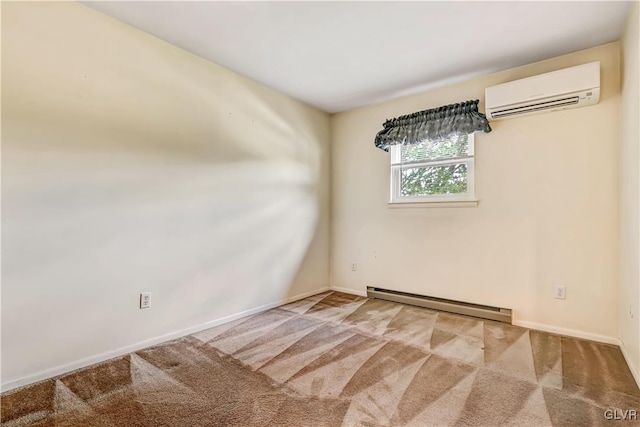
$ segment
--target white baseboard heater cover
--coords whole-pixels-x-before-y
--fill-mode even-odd
[[[367,287],[367,297],[412,305],[431,309],[491,320],[512,324],[512,310],[508,309],[456,301],[439,298],[420,295],[403,292],[384,289],[376,287]]]

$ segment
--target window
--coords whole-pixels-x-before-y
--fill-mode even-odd
[[[396,145],[390,147],[391,171],[391,203],[416,202],[474,201],[474,140],[472,134],[442,140],[425,142],[410,146]]]

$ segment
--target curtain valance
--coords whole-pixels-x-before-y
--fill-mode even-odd
[[[375,136],[375,146],[387,152],[390,146],[399,144],[410,145],[432,140],[440,140],[480,131],[492,132],[485,115],[478,111],[479,100],[473,100],[422,111],[388,120],[383,125],[384,129]]]

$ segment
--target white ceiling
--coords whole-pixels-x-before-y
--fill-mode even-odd
[[[328,112],[339,112],[484,74],[495,72],[617,40],[621,37],[630,3],[613,1],[521,2],[187,2],[174,1],[153,2],[104,1],[85,4],[207,59]]]

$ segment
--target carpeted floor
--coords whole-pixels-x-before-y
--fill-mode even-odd
[[[1,395],[2,423],[6,426],[395,426],[511,425],[516,426],[588,426],[605,424],[605,411],[620,418],[626,409],[640,410],[640,393],[618,347],[548,334],[512,326],[340,293],[328,292],[37,384]],[[632,425],[636,423],[617,420],[612,425]]]

